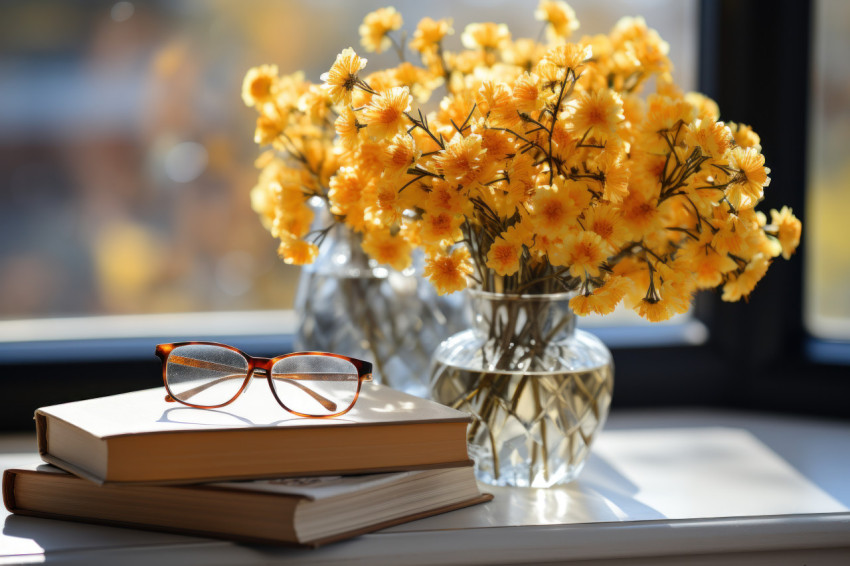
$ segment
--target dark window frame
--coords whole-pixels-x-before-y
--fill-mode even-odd
[[[804,330],[803,305],[805,252],[803,245],[791,261],[777,260],[748,301],[736,304],[723,303],[718,293],[703,293],[696,300],[695,315],[708,329],[709,339],[701,345],[684,345],[678,340],[666,346],[612,345],[616,368],[614,407],[719,407],[845,418],[850,418],[850,367],[840,362],[850,360],[850,345],[816,340]],[[801,219],[805,215],[806,151],[808,124],[813,3],[793,0],[774,1],[703,0],[700,6],[699,90],[719,102],[723,119],[748,123],[759,133],[772,178],[761,210],[789,205]],[[162,339],[145,338],[68,341],[20,345],[31,349],[70,348],[82,354],[75,363],[46,358],[28,362],[4,358],[0,347],[0,384],[8,393],[0,407],[0,429],[31,428],[32,412],[37,406],[159,385],[158,361],[153,355],[153,344],[183,338],[222,340],[257,355],[278,355],[292,348],[292,335],[220,336],[175,337],[164,334]],[[648,336],[652,329],[635,329]],[[821,351],[829,351],[831,356],[816,356]]]

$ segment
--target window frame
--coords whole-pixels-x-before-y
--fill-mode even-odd
[[[700,9],[699,88],[720,105],[722,118],[747,122],[762,138],[763,152],[771,169],[771,182],[760,209],[767,210],[788,204],[799,218],[806,218],[807,161],[813,46],[814,3],[810,1],[782,0],[769,4],[728,0],[702,0]],[[716,295],[707,298],[706,316],[710,334],[709,345],[726,363],[725,387],[728,406],[827,416],[850,418],[846,400],[850,394],[850,373],[846,364],[850,357],[850,344],[830,342],[813,337],[805,328],[803,295],[806,258],[805,245],[788,261],[776,261],[748,301],[724,306]]]

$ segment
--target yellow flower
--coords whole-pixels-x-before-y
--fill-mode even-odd
[[[356,88],[352,95],[351,105],[359,110],[369,104],[376,93],[384,91],[396,86],[401,86],[396,79],[394,73],[390,70],[379,70],[369,74],[362,79],[365,84],[369,86],[369,90],[362,88]]]
[[[555,236],[564,232],[567,226],[574,223],[581,211],[574,201],[564,183],[558,179],[555,184],[539,186],[531,200],[532,216],[538,232],[550,236]]]
[[[695,258],[694,265],[692,269],[696,276],[698,287],[702,289],[708,289],[717,287],[722,282],[724,274],[736,269],[737,265],[728,255],[719,253],[710,246],[703,246],[704,252]]]
[[[756,254],[748,263],[745,269],[737,277],[731,276],[728,282],[724,285],[722,297],[722,301],[734,302],[750,294],[757,284],[765,274],[769,266],[770,262],[763,254]]]
[[[669,153],[670,149],[669,143],[677,143],[684,132],[684,126],[692,122],[696,115],[695,109],[688,102],[652,94],[649,98],[649,108],[641,128],[644,138],[644,151],[652,153]]]
[[[486,149],[482,147],[482,135],[473,134],[466,137],[456,136],[450,143],[446,144],[445,149],[433,157],[444,173],[446,180],[466,186],[477,180],[484,164],[484,157],[486,153]]]
[[[565,39],[571,35],[571,33],[579,28],[579,23],[573,9],[563,1],[547,0],[542,0],[535,12],[535,19],[548,22],[547,31],[551,37]]]
[[[776,227],[778,233],[777,237],[781,246],[783,258],[789,259],[799,245],[800,241],[802,227],[800,220],[793,215],[791,207],[783,206],[781,211],[771,210],[772,225]]]
[[[551,138],[554,156],[561,160],[561,162],[567,165],[571,163],[578,155],[578,143],[580,140],[580,136],[575,136],[567,127],[565,120],[560,120],[555,123]],[[539,137],[537,141],[538,145],[542,143],[548,145],[548,141],[543,137]]]
[[[662,282],[660,286],[660,295],[663,301],[667,304],[671,314],[684,314],[689,310],[693,294],[696,290],[696,278],[693,273],[683,269],[681,265],[676,264],[671,266],[659,262],[659,271],[662,275]]]
[[[551,64],[560,69],[571,69],[578,74],[577,70],[583,66],[592,56],[592,48],[590,45],[569,43],[556,46],[547,51],[541,63],[546,62]]]
[[[629,168],[629,162],[612,154],[608,154],[601,159],[599,163],[600,170],[604,173],[605,177],[604,184],[604,198],[614,203],[621,203],[628,193],[629,182],[631,177],[631,172]]]
[[[621,277],[627,284],[625,287],[624,303],[629,308],[635,308],[640,301],[644,297],[649,286],[650,276],[649,270],[645,261],[634,256],[627,256],[613,266],[613,275]]]
[[[533,69],[535,75],[540,77],[541,96],[547,101],[551,101],[554,106],[556,96],[558,95],[561,83],[565,80],[567,72],[566,68],[557,65],[545,58],[542,58]]]
[[[357,146],[355,151],[348,154],[346,165],[356,167],[365,177],[377,177],[382,174],[384,166],[384,144],[371,141],[367,137]]]
[[[436,179],[433,183],[431,190],[428,194],[428,201],[420,205],[428,212],[434,213],[445,212],[455,216],[464,214],[468,211],[465,205],[468,203],[457,189],[448,183],[442,180]]]
[[[638,189],[632,184],[629,193],[621,204],[621,217],[629,239],[635,241],[641,241],[646,235],[662,228],[662,221],[657,206],[657,198],[648,195],[647,191]]]
[[[367,134],[378,140],[392,137],[405,129],[405,113],[410,110],[412,98],[407,87],[394,87],[382,92],[378,96],[374,96],[363,112]]]
[[[600,266],[607,259],[606,246],[598,234],[588,231],[581,231],[576,234],[572,234],[565,239],[564,246],[564,263],[557,263],[561,265],[569,265],[569,272],[574,277],[584,279],[588,277],[598,277],[600,273]]]
[[[514,82],[512,92],[517,109],[522,112],[527,114],[531,114],[541,109],[544,103],[543,99],[540,95],[540,77],[534,74],[524,73]]]
[[[704,229],[699,236],[699,240],[694,240],[690,238],[686,238],[677,252],[677,265],[695,274],[697,287],[701,289],[713,289],[722,283],[724,274],[737,269],[737,264],[725,253],[720,253],[711,245],[712,235],[710,230]]]
[[[526,38],[521,38],[507,44],[502,50],[502,58],[504,62],[516,66],[526,72],[531,72],[538,61],[542,58],[546,51],[546,47],[532,39]]]
[[[303,265],[313,263],[318,254],[318,248],[315,244],[290,236],[285,236],[282,240],[278,248],[278,253],[285,263],[292,265]]]
[[[276,93],[276,87],[278,80],[278,67],[275,65],[263,65],[249,69],[243,81],[242,92],[242,98],[245,104],[249,107],[258,106],[273,100]]]
[[[435,48],[421,52],[421,56],[422,62],[431,74],[435,77],[443,77],[445,80],[445,76],[450,73],[445,62],[446,59],[441,51],[436,48]]]
[[[326,120],[330,116],[332,109],[332,103],[329,92],[327,89],[319,85],[310,85],[309,89],[298,99],[297,106],[298,110],[309,116],[311,120],[320,122]]]
[[[726,190],[726,197],[734,208],[752,208],[763,198],[763,187],[768,186],[770,182],[768,175],[771,169],[764,167],[765,158],[754,148],[746,148],[736,147],[731,152],[729,165],[735,172]]]
[[[522,251],[521,246],[507,240],[499,236],[490,247],[487,256],[486,266],[494,271],[501,276],[509,276],[515,274],[519,269],[519,262]]]
[[[461,36],[462,44],[468,49],[476,49],[495,50],[501,47],[501,45],[510,40],[511,36],[507,24],[483,23],[471,23],[466,26],[464,31]]]
[[[581,93],[578,97],[568,103],[570,126],[574,134],[581,136],[592,129],[599,132],[610,135],[615,133],[618,126],[624,119],[623,104],[621,97],[611,89],[603,89],[601,90]]]
[[[350,213],[354,207],[360,206],[360,200],[367,183],[367,181],[363,178],[359,169],[355,167],[341,167],[337,173],[330,180],[328,196],[330,205],[331,213],[344,216]]]
[[[632,151],[629,161],[631,175],[630,180],[630,184],[634,186],[647,187],[653,187],[653,190],[660,190],[660,181],[665,171],[665,167],[668,161],[665,154],[656,154],[636,149]]]
[[[602,204],[587,209],[584,214],[584,219],[582,223],[586,230],[597,233],[608,247],[607,253],[614,253],[619,250],[622,245],[626,243],[627,238],[627,234],[620,217],[619,209],[611,205]]]
[[[753,148],[761,152],[760,138],[756,132],[754,132],[750,126],[743,124],[737,124],[730,121],[729,126],[732,132],[736,146],[737,145],[744,148]]]
[[[283,130],[283,125],[278,121],[266,116],[262,115],[257,118],[257,120],[254,138],[255,143],[262,146],[270,144],[276,140]]]
[[[423,273],[434,286],[438,293],[442,295],[465,289],[468,284],[467,277],[472,274],[473,269],[469,261],[470,255],[465,247],[459,247],[449,254],[437,253],[427,257]]]
[[[369,230],[364,236],[361,246],[364,252],[379,263],[388,265],[397,271],[401,271],[408,268],[412,264],[411,254],[412,248],[411,244],[399,235],[392,235],[388,229]]]
[[[452,18],[435,20],[425,16],[419,23],[409,44],[411,48],[421,53],[436,50],[438,45],[445,36],[453,33],[452,24]]]
[[[662,73],[670,70],[672,66],[666,55],[669,51],[669,45],[659,37],[656,31],[648,28],[643,17],[623,17],[615,26],[610,35],[611,41],[615,48],[623,49],[629,53],[645,76],[655,73]]]
[[[713,248],[722,254],[730,253],[737,256],[749,255],[749,247],[747,239],[747,231],[746,226],[737,216],[723,213],[721,208],[721,211],[715,213],[723,215],[716,232],[714,233],[711,244]]]
[[[396,84],[392,86],[404,86],[408,87],[419,103],[427,102],[433,90],[442,84],[443,78],[439,76],[435,77],[432,73],[425,69],[414,65],[408,62],[403,62],[391,71]]]
[[[361,39],[361,44],[365,47],[367,51],[379,53],[387,49],[391,46],[391,40],[388,36],[388,32],[400,29],[404,23],[401,14],[397,12],[394,7],[384,7],[376,10],[366,15],[362,23],[359,28],[359,32]]]
[[[476,102],[481,113],[490,120],[493,126],[506,127],[513,127],[519,120],[518,109],[514,102],[511,90],[506,84],[492,81],[485,81],[478,90],[476,98]]]
[[[276,211],[274,219],[272,223],[271,230],[272,234],[277,237],[281,237],[286,234],[299,238],[306,236],[309,231],[314,215],[312,209],[301,200],[289,204],[285,207],[279,206]]]
[[[674,313],[670,308],[669,303],[662,299],[653,299],[643,298],[636,306],[634,310],[642,317],[651,322],[660,322],[669,319]]]
[[[699,119],[688,126],[685,141],[689,146],[699,146],[704,154],[716,159],[722,158],[732,146],[733,140],[731,130],[722,122],[718,122],[710,120],[701,120]]]
[[[440,102],[440,109],[437,119],[439,123],[444,125],[443,134],[446,139],[454,139],[456,130],[451,124],[452,121],[459,126],[470,116],[475,117],[480,114],[475,104],[475,92],[465,88],[458,92],[444,97]],[[466,129],[464,133],[469,132]]]
[[[508,186],[506,190],[506,196],[513,206],[517,208],[528,203],[536,190],[534,158],[527,153],[518,153],[505,162],[503,171],[508,180]],[[521,212],[525,213],[527,209],[524,205]]]
[[[396,226],[401,223],[406,204],[392,179],[379,178],[372,181],[369,186],[370,191],[367,196],[366,215],[369,219],[383,226]],[[413,191],[413,187],[408,187],[406,191]]]
[[[406,134],[396,134],[383,149],[383,162],[386,172],[391,175],[397,175],[405,172],[410,168],[421,153],[416,148],[413,138]]]
[[[601,315],[606,315],[613,312],[624,296],[629,285],[628,280],[622,277],[612,276],[607,279],[603,285],[597,288],[590,293],[582,293],[570,300],[570,306],[576,314],[583,316],[591,313],[595,313]]]
[[[365,126],[358,122],[355,112],[348,106],[344,106],[335,122],[335,130],[342,142],[343,146],[349,149],[355,148],[361,140],[360,132]]]
[[[579,316],[584,316],[596,312],[592,301],[593,295],[590,293],[586,294],[582,293],[570,299],[569,304],[572,311]]]
[[[420,231],[420,236],[423,243],[430,246],[449,245],[462,238],[460,227],[464,217],[444,212],[434,213],[430,213],[426,212],[422,217]]]
[[[507,230],[501,234],[501,238],[510,243],[519,247],[524,246],[529,247],[533,243],[535,236],[528,224],[521,221],[507,228]]]
[[[480,133],[482,140],[482,148],[486,151],[485,156],[487,160],[497,161],[501,161],[507,158],[508,156],[516,153],[516,141],[511,135],[501,130],[486,128],[481,128]]]
[[[329,71],[321,75],[320,79],[324,82],[332,101],[336,104],[342,103],[346,105],[351,104],[352,92],[358,80],[357,73],[366,66],[367,60],[360,58],[350,46],[338,54],[334,63]]]
[[[699,118],[704,121],[713,122],[718,122],[720,113],[719,107],[714,100],[698,92],[689,92],[685,95],[685,99],[691,104],[696,107]]]

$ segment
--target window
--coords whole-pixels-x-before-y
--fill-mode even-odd
[[[159,384],[152,341],[183,336],[219,337],[253,352],[282,352],[293,325],[290,312],[299,271],[277,260],[274,243],[249,207],[248,193],[255,180],[252,112],[242,106],[239,94],[243,74],[251,66],[270,61],[285,71],[303,70],[316,81],[342,47],[358,45],[357,24],[366,12],[392,2],[295,1],[213,2],[76,2],[11,0],[0,5],[0,231],[0,364],[5,375],[27,375],[14,407],[3,406],[0,426],[28,426],[33,407],[63,400]],[[775,108],[799,108],[790,96],[805,96],[805,85],[795,90],[776,84],[764,97],[755,88],[787,76],[788,56],[770,56],[783,34],[792,29],[791,69],[807,68],[806,10],[786,1],[766,15],[733,2],[572,0],[585,34],[606,31],[623,15],[641,14],[669,43],[679,85],[709,92],[729,118],[750,121],[762,136],[773,179],[769,194],[803,212],[800,146],[787,147],[773,122],[779,114],[805,134],[805,116]],[[615,328],[599,330],[615,342],[619,406],[657,404],[755,404],[751,389],[791,352],[798,367],[806,367],[796,345],[802,340],[800,258],[787,265],[776,264],[749,305],[724,305],[714,296],[699,297],[694,314],[703,324],[667,329],[668,337],[646,349]],[[515,36],[536,36],[542,27],[529,14],[518,17],[515,2],[441,1],[429,3],[394,2],[409,26],[425,15],[454,17],[457,36],[465,23],[482,20],[508,21]],[[43,338],[48,330],[54,333],[46,354],[45,345],[21,339]],[[740,329],[753,327],[759,336],[756,346]],[[762,405],[787,408],[793,402],[773,400]],[[773,30],[757,14],[780,26]],[[817,406],[814,390],[806,406]],[[746,71],[761,68],[753,78]]]

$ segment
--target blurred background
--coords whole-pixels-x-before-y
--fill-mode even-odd
[[[254,113],[239,100],[242,78],[249,67],[274,62],[284,74],[301,70],[316,83],[343,47],[359,47],[357,28],[364,15],[387,1],[251,0],[236,3],[223,0],[126,1],[4,0],[0,5],[0,320],[120,314],[283,309],[291,308],[299,269],[286,266],[275,255],[276,244],[260,225],[249,204],[248,193],[255,181]],[[788,80],[811,81],[810,144],[799,151],[808,157],[809,181],[803,243],[806,247],[804,318],[810,332],[825,338],[850,338],[850,247],[847,243],[846,216],[850,209],[850,3],[839,0],[819,0],[814,3],[813,76],[788,75]],[[696,0],[572,1],[585,34],[605,32],[623,15],[642,15],[670,44],[677,82],[686,89],[696,89],[699,4]],[[410,32],[422,16],[455,18],[454,48],[465,24],[482,19],[509,23],[514,37],[537,37],[542,27],[532,16],[537,2],[457,0],[430,2],[395,1]],[[368,55],[372,70],[393,62],[394,54]],[[746,122],[746,116],[723,116]]]
[[[265,63],[277,64],[282,74],[303,70],[316,83],[341,49],[351,46],[361,52],[357,29],[365,13],[387,4],[386,0],[351,2],[325,0],[243,1],[134,1],[4,0],[0,5],[0,320],[91,315],[273,309],[291,308],[298,271],[277,259],[275,243],[251,210],[248,195],[258,173],[252,165],[259,151],[252,139],[256,112],[243,106],[240,96],[242,78],[250,67]],[[637,2],[572,1],[582,25],[579,34],[607,32],[622,15],[642,15],[669,43],[678,81],[685,89],[695,89],[697,2],[644,0]],[[543,25],[532,17],[537,2],[452,1],[395,3],[410,34],[423,16],[454,18],[456,34],[448,41],[451,48],[460,49],[459,35],[467,23],[484,20],[509,23],[513,37],[538,37]],[[365,54],[372,70],[395,64],[395,53]]]

